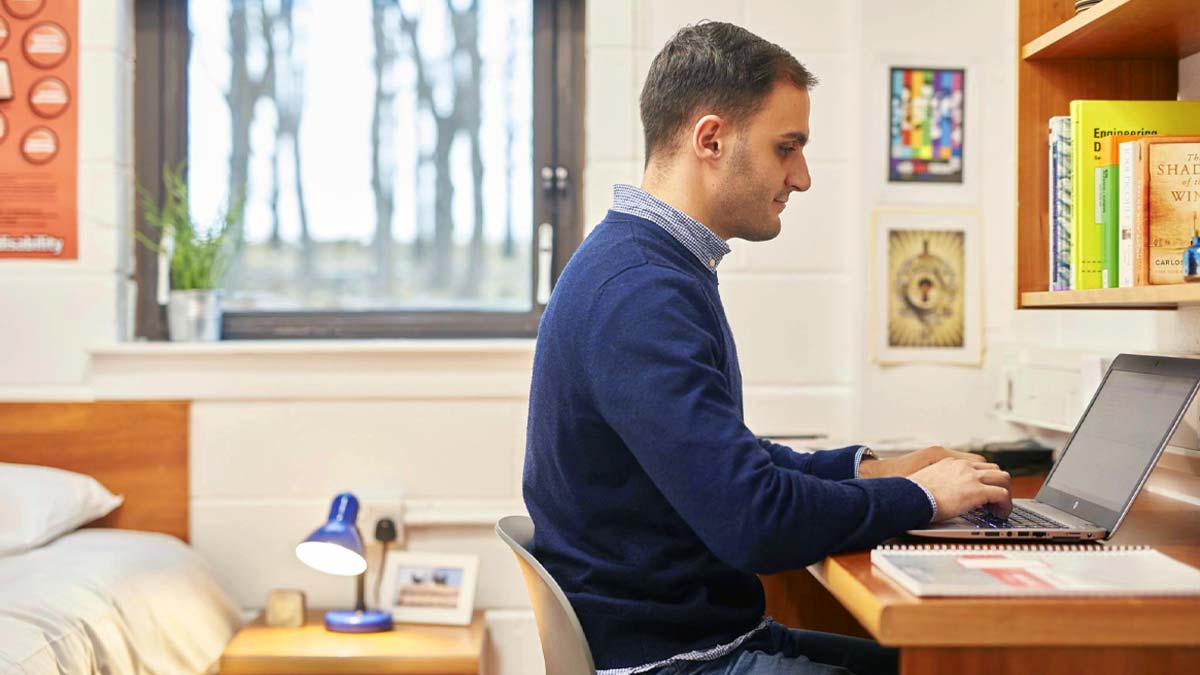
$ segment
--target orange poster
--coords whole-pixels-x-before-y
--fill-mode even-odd
[[[78,23],[78,0],[0,0],[0,258],[28,258],[77,259]]]

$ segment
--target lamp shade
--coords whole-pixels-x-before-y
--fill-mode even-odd
[[[296,555],[305,564],[319,571],[335,575],[350,576],[361,574],[366,570],[367,564],[364,554],[364,546],[356,526],[356,521],[359,505],[358,500],[349,492],[337,494],[333,500],[327,522],[317,529],[296,547]]]

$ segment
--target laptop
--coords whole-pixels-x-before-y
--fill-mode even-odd
[[[1200,383],[1200,359],[1193,359],[1121,354],[1114,360],[1035,499],[1013,499],[1013,512],[1008,519],[999,518],[980,508],[953,519],[908,532],[915,536],[960,539],[989,538],[1010,540],[1025,539],[1101,540],[1113,536],[1187,411]]]

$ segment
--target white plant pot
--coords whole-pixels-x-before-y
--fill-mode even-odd
[[[168,307],[168,326],[171,341],[192,342],[219,341],[221,334],[221,307],[222,291],[218,289],[209,290],[173,290],[169,292]]]

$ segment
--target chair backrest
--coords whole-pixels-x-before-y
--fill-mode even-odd
[[[547,675],[595,675],[595,666],[587,641],[577,617],[564,593],[553,578],[528,550],[534,534],[534,523],[526,516],[508,516],[499,520],[496,526],[497,533],[514,551],[524,578],[534,611]]]

